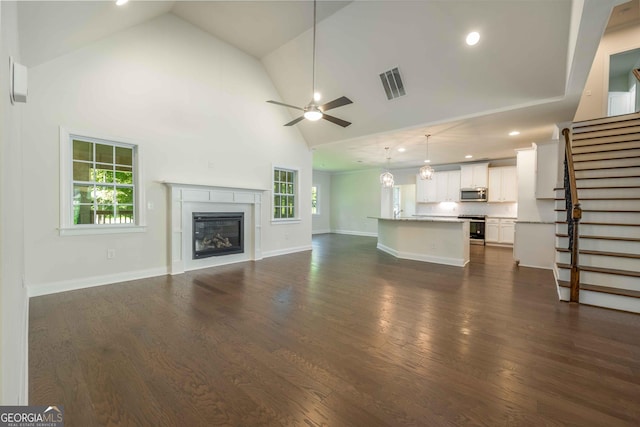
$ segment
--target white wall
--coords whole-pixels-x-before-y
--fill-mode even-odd
[[[638,48],[640,47],[640,25],[635,25],[608,32],[604,35],[598,49],[581,98],[574,120],[579,121],[603,117],[607,115],[609,58],[610,55]]]
[[[555,251],[555,222],[554,200],[547,199],[543,200],[536,198],[536,173],[557,175],[557,164],[550,162],[542,164],[537,163],[537,154],[535,143],[531,149],[518,150],[517,155],[518,196],[517,213],[517,221],[515,230],[514,257],[523,266],[552,269]]]
[[[21,182],[23,178],[22,163],[23,150],[20,128],[24,104],[11,105],[8,92],[9,82],[7,74],[10,54],[19,62],[20,58],[18,46],[17,19],[17,4],[13,2],[0,2],[0,63],[4,72],[0,72],[0,243],[0,367],[0,405],[27,405],[27,391],[26,378],[28,303],[26,292],[21,282],[24,270],[23,217],[23,196]]]
[[[377,236],[377,220],[368,218],[380,216],[381,198],[381,189],[379,181],[380,170],[367,170],[355,172],[333,174],[331,180],[331,220],[332,232],[340,233]]]
[[[331,173],[319,171],[313,170],[312,185],[318,187],[318,214],[312,216],[312,230],[313,234],[327,233],[331,232]]]
[[[281,126],[290,119],[287,111],[264,102],[279,97],[261,63],[254,58],[209,35],[171,14],[168,14],[101,40],[85,48],[30,69],[30,93],[24,116],[23,139],[25,153],[24,168],[25,217],[26,279],[31,290],[48,285],[62,289],[124,278],[165,273],[167,269],[167,189],[158,181],[266,189],[263,207],[262,249],[264,256],[311,248],[310,188],[311,184],[311,154],[296,127]],[[59,145],[58,126],[138,143],[142,152],[146,201],[153,204],[153,209],[147,210],[147,228],[146,233],[84,236],[59,236]],[[300,169],[300,223],[276,226],[270,222],[272,166]],[[105,257],[108,247],[116,250],[116,258],[109,260]]]

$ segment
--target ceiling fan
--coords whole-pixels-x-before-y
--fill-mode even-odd
[[[317,105],[315,97],[315,66],[316,36],[316,0],[314,0],[314,12],[313,35],[313,52],[312,75],[312,98],[309,104],[303,108],[271,100],[266,102],[303,111],[303,115],[284,125],[285,126],[292,126],[305,119],[312,121],[323,119],[343,127],[349,126],[352,123],[333,116],[327,115],[326,111],[353,103],[350,99],[344,96],[333,100],[322,105]]]

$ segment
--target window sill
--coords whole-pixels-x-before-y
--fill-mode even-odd
[[[301,223],[301,219],[299,218],[293,218],[291,219],[272,219],[271,222],[272,225],[279,225],[294,224]]]
[[[93,235],[110,234],[133,233],[137,233],[146,232],[146,226],[138,226],[134,225],[130,226],[113,226],[108,225],[104,226],[91,226],[67,228],[59,228],[59,236]]]

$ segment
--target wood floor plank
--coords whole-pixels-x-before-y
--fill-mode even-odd
[[[632,426],[640,419],[640,316],[593,307],[572,305],[558,301],[552,271],[516,266],[510,248],[472,246],[472,261],[464,268],[401,260],[377,250],[375,238],[337,235],[315,235],[312,251],[102,287],[33,298],[30,305],[30,404],[64,404],[67,426],[117,425],[338,426],[469,425]]]

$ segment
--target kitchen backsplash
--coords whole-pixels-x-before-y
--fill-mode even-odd
[[[452,216],[465,215],[485,215],[491,217],[517,217],[517,203],[499,203],[477,202],[443,202],[439,203],[424,204],[420,203],[416,205],[416,215]]]

